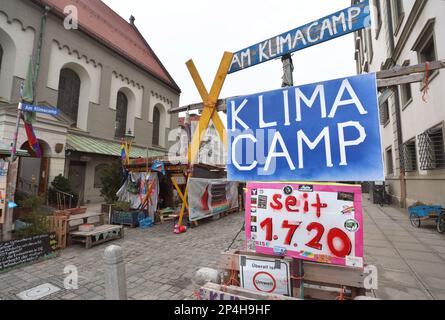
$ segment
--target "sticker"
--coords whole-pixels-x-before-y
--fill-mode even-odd
[[[258,192],[258,189],[252,189],[251,192],[252,197],[253,196],[257,196]]]
[[[337,199],[338,200],[345,201],[349,201],[353,202],[354,200],[354,193],[342,192],[338,192]]]
[[[251,232],[252,232],[256,233],[257,231],[257,226],[251,226]]]
[[[359,257],[357,257],[347,256],[345,260],[346,266],[359,268],[363,268],[364,264],[363,258]]]
[[[251,222],[256,223],[257,221],[257,216],[251,216]]]
[[[253,207],[251,209],[251,213],[253,213],[253,214],[257,213],[257,208]]]
[[[293,188],[290,186],[286,186],[285,188],[284,186],[283,192],[287,195],[291,195],[293,192]]]
[[[355,207],[353,206],[343,206],[343,211],[341,213],[344,215],[351,215],[355,214]]]
[[[359,227],[360,227],[358,222],[354,219],[348,219],[350,220],[346,220],[344,225],[345,229],[351,232],[355,232],[358,231]]]
[[[251,204],[252,204],[256,205],[257,203],[257,198],[251,198]]]
[[[267,209],[267,196],[259,196],[258,201],[258,208],[261,209]]]
[[[299,191],[302,192],[313,192],[314,188],[313,185],[300,185],[299,187]]]

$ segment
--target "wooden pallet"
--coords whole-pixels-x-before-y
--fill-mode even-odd
[[[58,245],[58,249],[65,249],[67,245],[67,239],[68,221],[68,217],[66,216],[57,216],[56,215],[48,217],[49,226],[51,231],[55,232],[57,239]]]
[[[124,234],[124,229],[122,226],[110,225],[104,225],[96,228],[92,231],[88,232],[82,232],[78,231],[69,233],[68,242],[70,244],[74,242],[79,242],[85,244],[86,249],[90,249],[93,246],[101,244],[110,241],[123,238]],[[98,240],[94,238],[102,236],[102,239]]]
[[[336,300],[340,295],[343,290],[344,299],[354,299],[358,296],[362,296],[366,295],[366,291],[364,287],[364,280],[366,276],[363,269],[353,268],[303,261],[303,266],[304,274],[303,278],[304,288],[304,298],[310,300]],[[232,269],[239,274],[240,267],[239,264],[239,256],[244,255],[258,257],[266,257],[270,258],[270,256],[250,252],[246,252],[231,250],[232,251],[223,252],[220,261],[220,268],[224,273],[229,274]],[[293,285],[294,297],[300,297],[300,281],[293,280]],[[295,278],[299,275],[295,274],[296,264],[292,262],[291,269],[294,273],[290,275]]]

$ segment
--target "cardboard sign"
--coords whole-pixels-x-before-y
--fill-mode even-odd
[[[241,287],[250,290],[270,294],[276,294],[288,296],[292,296],[292,290],[290,274],[290,261],[258,258],[244,256],[240,256],[240,271]]]
[[[367,181],[384,180],[383,161],[381,154],[380,126],[377,97],[376,74],[366,74],[357,76],[278,90],[249,96],[228,99],[228,139],[229,143],[228,172],[228,179],[235,181]]]
[[[259,43],[235,53],[228,73],[232,73],[276,58],[294,52],[325,42],[361,29],[371,26],[371,18],[369,5],[369,1],[365,0],[350,7],[328,16],[277,36]]]
[[[291,257],[305,260],[345,266],[363,268],[363,223],[361,186],[335,184],[279,183],[249,183],[246,202],[246,236],[250,249],[255,249],[257,253]]]

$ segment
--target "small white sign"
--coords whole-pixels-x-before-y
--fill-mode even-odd
[[[292,296],[290,270],[290,266],[289,262],[281,259],[256,258],[244,256],[240,256],[240,269],[241,287],[250,290],[265,293]]]

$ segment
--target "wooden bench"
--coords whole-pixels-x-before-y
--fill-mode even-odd
[[[110,241],[118,239],[123,238],[124,234],[124,229],[122,226],[108,225],[103,225],[95,228],[93,231],[87,232],[83,232],[79,231],[71,232],[68,237],[68,243],[76,242],[85,243],[86,248],[89,249],[93,246],[101,244]]]

